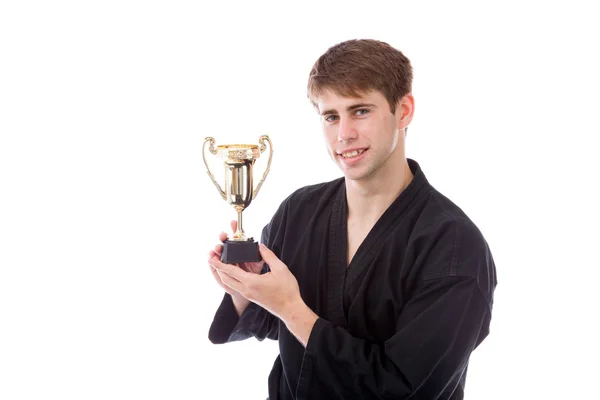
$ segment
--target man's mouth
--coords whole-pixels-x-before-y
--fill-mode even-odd
[[[361,149],[357,150],[349,151],[341,153],[341,156],[346,159],[355,157],[361,154],[365,151],[367,151],[364,149]]]

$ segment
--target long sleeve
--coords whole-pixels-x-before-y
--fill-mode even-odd
[[[267,338],[277,341],[278,335],[278,319],[262,308],[251,302],[239,318],[237,314],[230,295],[226,293],[220,306],[216,313],[212,324],[209,331],[209,340],[215,344],[220,344],[243,340],[254,336],[259,342]]]
[[[449,398],[462,377],[456,372],[465,370],[471,352],[487,334],[490,315],[489,305],[479,288],[474,278],[450,276],[425,281],[403,309],[396,323],[399,328],[394,335],[384,343],[376,343],[354,337],[345,330],[323,319],[317,321],[311,333],[305,353],[297,393],[298,400],[314,398],[314,393],[320,393],[320,398],[343,399],[416,399]]]

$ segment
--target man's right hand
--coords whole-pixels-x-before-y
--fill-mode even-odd
[[[219,272],[209,264],[209,267],[216,281],[227,293],[231,295],[238,316],[240,316],[250,302],[238,292],[232,288],[223,283]],[[264,266],[264,261],[259,262],[243,263],[238,264],[239,267],[248,272],[259,274]],[[214,250],[209,252],[209,260],[215,257],[221,258],[223,247],[221,243],[215,247]],[[228,237],[224,231],[219,234],[219,240],[222,242],[226,241]],[[231,223],[232,232],[237,231],[237,221],[233,220]]]

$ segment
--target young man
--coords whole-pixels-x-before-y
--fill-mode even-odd
[[[208,334],[212,343],[224,343],[252,337],[278,339],[280,351],[269,377],[269,400],[370,399],[463,399],[469,355],[488,336],[496,278],[495,266],[490,250],[480,231],[460,208],[431,186],[417,162],[405,157],[405,132],[413,117],[412,70],[409,60],[400,52],[383,42],[371,40],[351,40],[332,47],[317,60],[309,76],[308,93],[322,120],[325,141],[331,157],[345,176],[333,181],[300,188],[283,202],[262,234],[261,254],[265,262],[235,266],[220,263],[221,245],[208,254],[213,275],[226,292]]]

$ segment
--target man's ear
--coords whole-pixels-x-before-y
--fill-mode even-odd
[[[396,107],[396,118],[397,128],[405,130],[405,137],[406,135],[406,129],[412,120],[414,114],[415,106],[415,102],[412,93],[408,93],[399,101]]]

